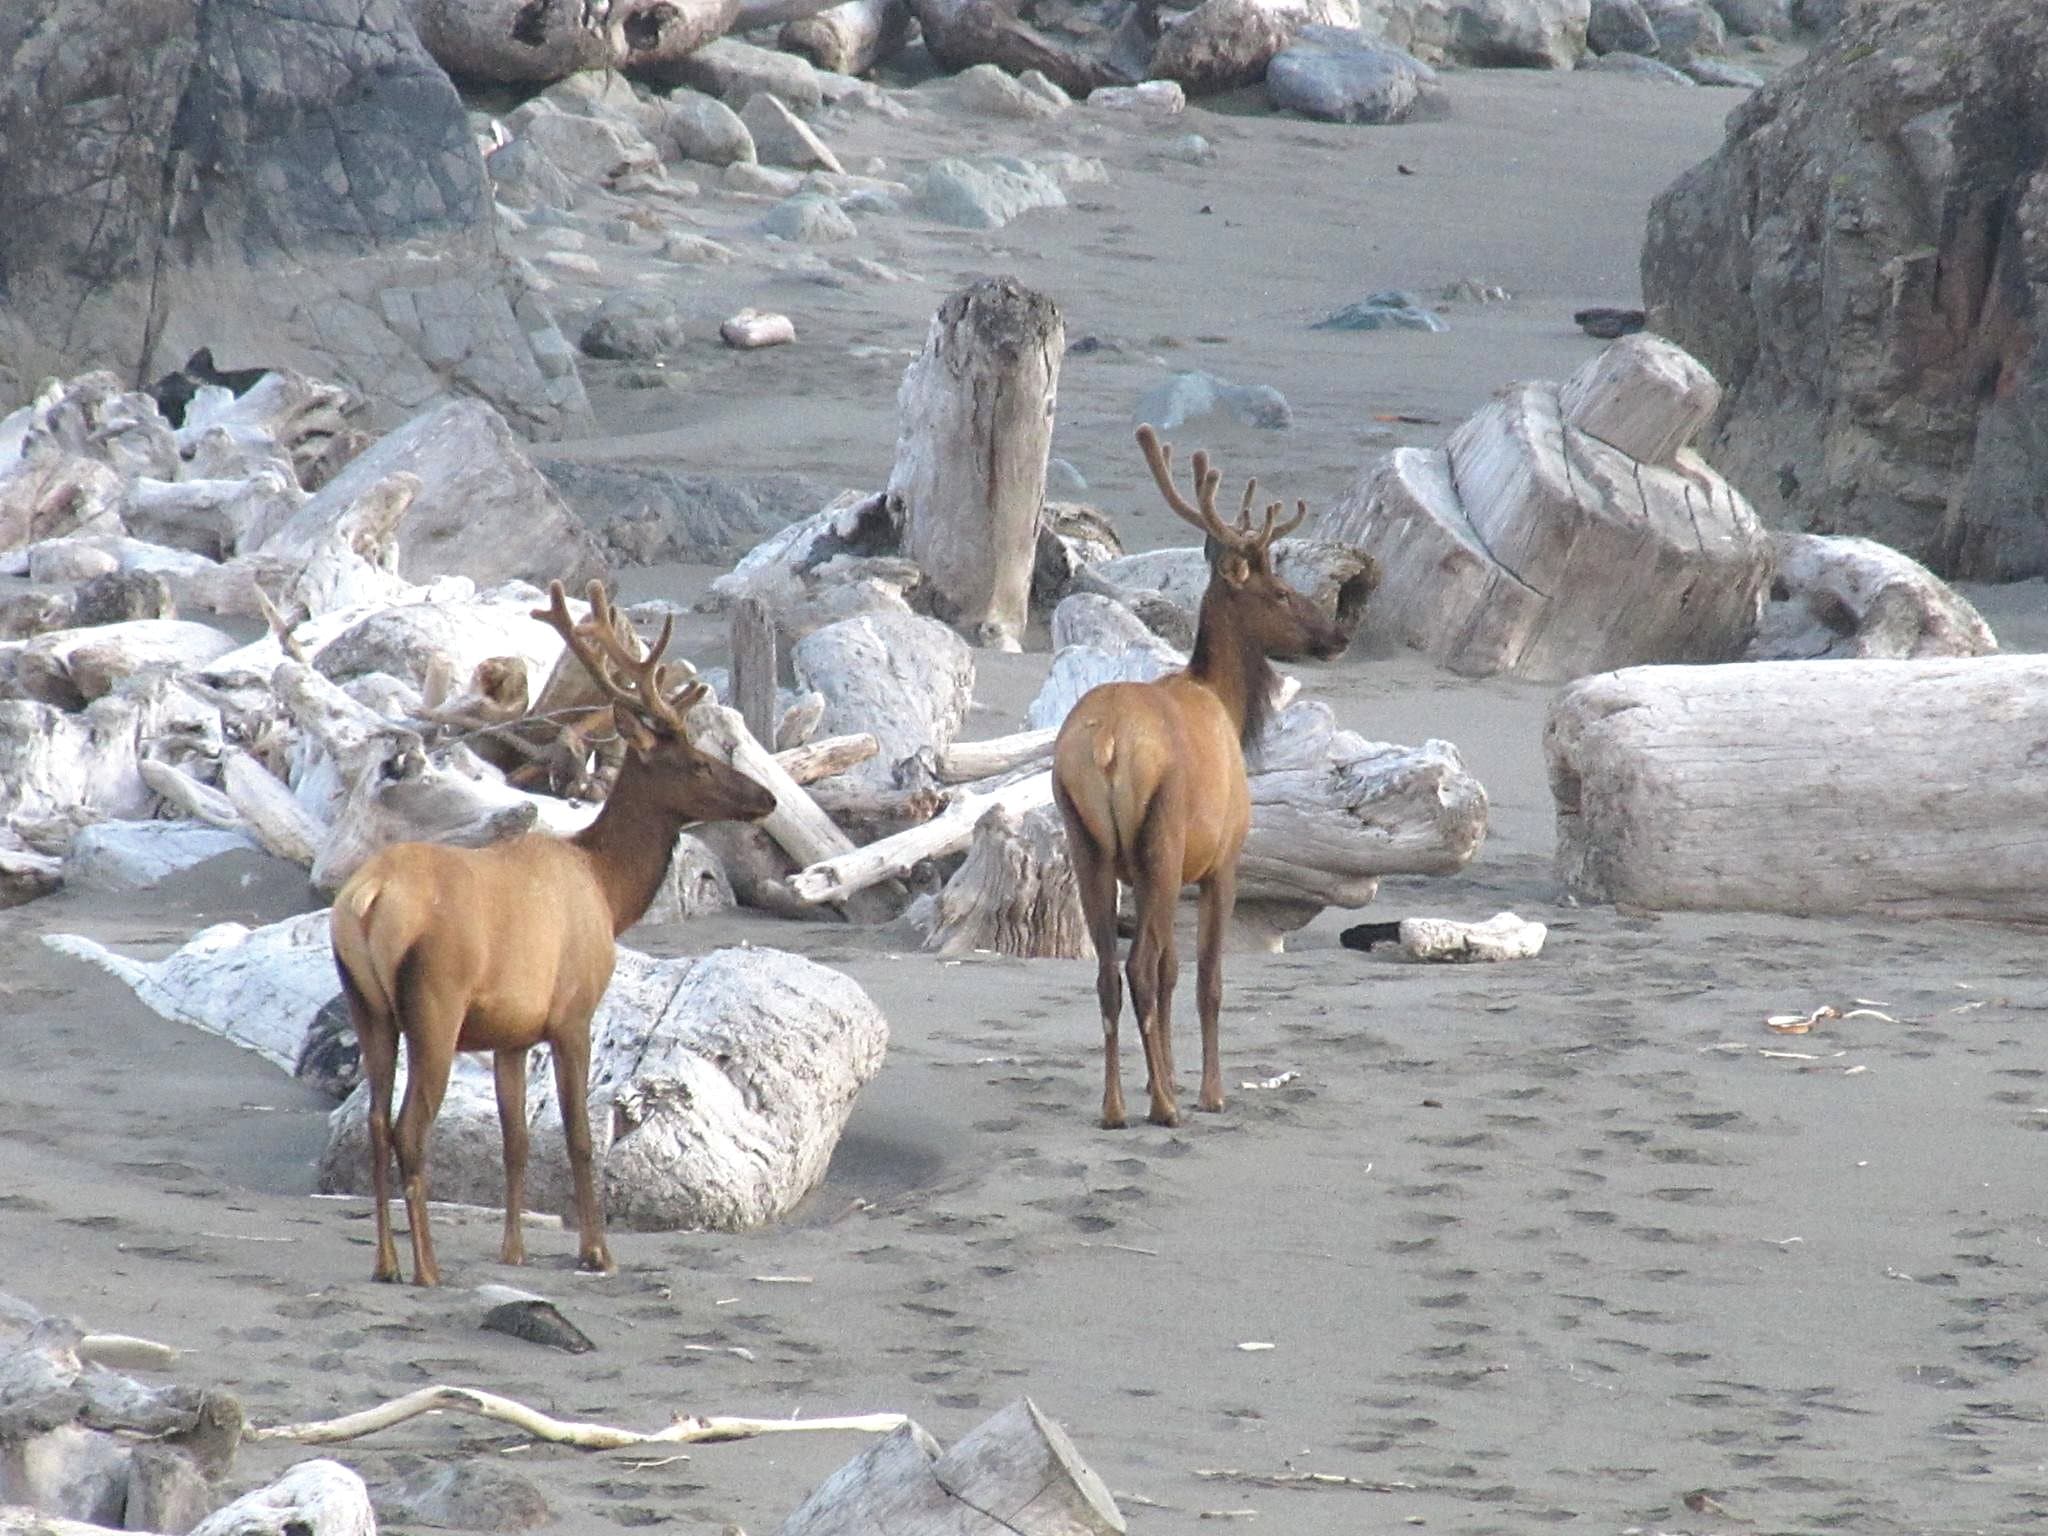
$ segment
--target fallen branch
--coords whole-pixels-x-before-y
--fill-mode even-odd
[[[558,1419],[514,1400],[480,1390],[441,1384],[417,1390],[374,1408],[328,1420],[247,1429],[245,1439],[287,1441],[299,1444],[330,1444],[359,1438],[433,1412],[460,1411],[510,1424],[537,1439],[589,1449],[610,1449],[641,1445],[713,1443],[746,1439],[771,1433],[832,1431],[885,1434],[909,1422],[906,1415],[890,1413],[811,1419],[758,1419],[741,1417],[681,1415],[663,1430],[645,1433],[599,1424]]]

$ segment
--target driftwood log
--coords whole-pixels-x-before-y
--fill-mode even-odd
[[[957,72],[982,63],[994,63],[1014,75],[1036,69],[1075,98],[1084,98],[1097,87],[1127,83],[1128,78],[1105,57],[1097,57],[1053,40],[1019,17],[1017,6],[1004,0],[909,0],[932,57],[944,71]]]
[[[933,318],[922,354],[905,372],[899,392],[899,438],[887,496],[902,508],[904,550],[930,577],[935,612],[981,642],[1016,651],[1026,624],[1064,333],[1058,306],[1048,297],[1007,278],[984,279],[947,300]]]
[[[821,70],[852,76],[862,75],[893,57],[909,38],[912,16],[907,0],[842,0],[812,15],[785,22],[778,35],[778,48],[799,55]]]
[[[1441,449],[1400,448],[1372,464],[1352,492],[1318,519],[1318,535],[1364,549],[1381,563],[1385,579],[1366,616],[1364,633],[1414,645],[1453,670],[1478,676],[1503,671],[1552,682],[1641,661],[1726,661],[1740,655],[1754,631],[1773,559],[1768,538],[1745,500],[1684,445],[1712,413],[1720,390],[1702,366],[1667,340],[1640,333],[1617,342],[1561,386],[1532,382],[1512,386],[1457,429]]]
[[[864,1536],[885,1531],[901,1536],[1121,1536],[1127,1526],[1106,1486],[1084,1462],[1063,1430],[1026,1397],[1001,1410],[945,1451],[916,1423],[906,1424],[827,1478],[780,1528],[779,1536]]]
[[[1991,629],[1972,604],[1916,561],[1890,547],[1865,538],[1777,532],[1773,537],[1776,563],[1768,600],[1747,660],[1842,658],[1903,659],[1990,654],[1999,648]]]
[[[1546,724],[1545,745],[1557,815],[1557,863],[1566,886],[1583,897],[1658,909],[1737,909],[1803,914],[1873,912],[2038,921],[2048,916],[2048,858],[2028,830],[2048,819],[2048,791],[2027,767],[2039,751],[2039,721],[2048,702],[2048,657],[1989,656],[1954,660],[1773,662],[1698,668],[1644,667],[1584,679],[1560,693]]]

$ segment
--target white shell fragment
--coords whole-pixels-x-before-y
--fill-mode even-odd
[[[1530,958],[1539,954],[1547,934],[1547,926],[1521,919],[1513,912],[1503,912],[1479,924],[1439,918],[1411,918],[1400,921],[1399,937],[1403,950],[1414,959],[1435,962],[1495,961]]]

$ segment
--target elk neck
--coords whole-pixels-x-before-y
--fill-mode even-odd
[[[569,840],[586,854],[613,917],[614,938],[630,927],[647,911],[668,871],[677,837],[687,820],[656,803],[638,760],[629,753],[596,819]]]
[[[1193,653],[1187,667],[1188,675],[1210,689],[1220,700],[1229,718],[1236,724],[1241,748],[1249,755],[1262,734],[1272,710],[1272,697],[1277,677],[1262,648],[1251,640],[1240,614],[1237,590],[1212,576],[1201,604]]]

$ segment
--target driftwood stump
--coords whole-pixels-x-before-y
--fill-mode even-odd
[[[946,301],[931,323],[923,353],[905,373],[899,393],[900,436],[887,494],[903,508],[904,550],[930,576],[936,612],[980,641],[1015,651],[1026,622],[1064,332],[1058,308],[1051,299],[1005,278],[982,280]]]
[[[1777,560],[1768,600],[1747,660],[1772,660],[1833,658],[1906,659],[1989,654],[1999,648],[1991,629],[1972,604],[1912,558],[1870,539],[1780,532],[1772,537]]]
[[[1770,541],[1745,500],[1683,444],[1712,413],[1720,391],[1702,366],[1667,341],[1641,333],[1622,339],[1561,386],[1538,382],[1513,385],[1457,429],[1441,449],[1399,448],[1371,465],[1356,487],[1318,520],[1318,535],[1365,549],[1381,563],[1385,577],[1366,614],[1365,633],[1413,645],[1455,671],[1475,675],[1507,672],[1551,682],[1640,661],[1725,661],[1740,655],[1754,630],[1771,564]]]
[[[2040,920],[2048,916],[2048,853],[2028,831],[2048,821],[2048,787],[2027,767],[2038,755],[2048,692],[2048,657],[1991,656],[1956,660],[1768,662],[1692,668],[1646,666],[1584,679],[1559,694],[1546,725],[1545,744],[1557,814],[1557,863],[1562,880],[1578,895],[1656,909],[1755,910],[1801,914],[1870,912]]]
[[[860,75],[892,57],[908,39],[912,17],[906,0],[844,0],[812,15],[785,22],[777,38],[780,49],[803,56],[819,69],[847,75]]]
[[[1121,1536],[1127,1525],[1106,1486],[1082,1460],[1064,1431],[1025,1397],[1001,1411],[945,1451],[916,1423],[906,1424],[833,1474],[781,1526],[779,1536],[865,1536],[885,1531],[895,1536]]]

